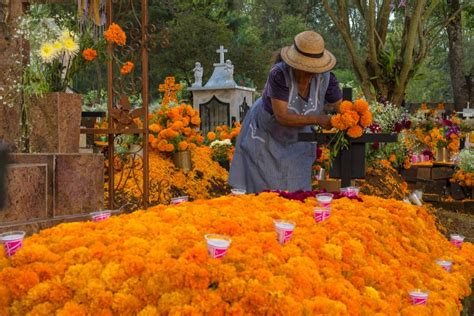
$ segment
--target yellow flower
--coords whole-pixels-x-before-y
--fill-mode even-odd
[[[77,42],[71,37],[69,37],[63,39],[62,43],[66,52],[73,55],[77,54],[79,50],[79,46]]]
[[[59,52],[60,51],[64,48],[63,43],[62,45],[61,41],[55,41],[53,44],[54,49]]]
[[[48,42],[46,42],[41,45],[39,52],[41,59],[45,62],[51,62],[57,55],[57,51],[54,46],[54,45]]]

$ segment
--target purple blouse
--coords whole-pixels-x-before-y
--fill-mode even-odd
[[[275,66],[271,70],[269,75],[265,86],[263,91],[262,100],[265,110],[272,114],[273,112],[271,101],[272,98],[284,101],[288,101],[289,95],[289,89],[286,83],[285,78],[283,72],[280,68]],[[333,103],[341,99],[342,99],[342,93],[339,87],[339,84],[335,76],[331,71],[329,84],[326,92],[325,99],[327,103]]]

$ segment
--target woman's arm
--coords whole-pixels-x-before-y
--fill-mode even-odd
[[[296,127],[310,125],[319,125],[326,129],[330,129],[332,127],[331,125],[329,116],[325,115],[300,115],[288,112],[288,102],[276,99],[271,99],[273,112],[278,123],[285,126],[291,126]]]
[[[339,99],[338,101],[330,103],[326,103],[325,106],[326,110],[330,110],[332,112],[339,113],[340,111],[340,104],[342,103],[342,99]]]

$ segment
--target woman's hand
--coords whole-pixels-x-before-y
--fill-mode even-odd
[[[317,115],[319,116],[315,116],[316,120],[316,124],[322,127],[323,128],[328,130],[332,128],[332,125],[330,120],[330,116],[326,115]]]

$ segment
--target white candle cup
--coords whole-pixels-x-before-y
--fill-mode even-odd
[[[278,240],[280,244],[284,244],[290,240],[294,231],[296,224],[293,222],[291,222],[283,220],[276,220],[274,221],[275,229],[277,234]]]
[[[180,204],[184,202],[187,202],[188,200],[188,196],[178,196],[180,197],[175,197],[171,199],[171,204],[176,205]]]
[[[419,289],[415,289],[417,290],[410,291],[409,294],[411,299],[412,305],[425,305],[427,304],[428,296],[429,296],[428,292],[424,292]]]
[[[341,188],[340,191],[344,196],[351,197],[357,197],[359,193],[359,188],[354,186],[348,186],[350,187]]]
[[[244,195],[246,194],[246,190],[242,189],[231,189],[231,191],[232,195],[236,196],[240,195]]]
[[[411,201],[413,201],[414,204],[421,207],[422,203],[418,197],[415,193],[411,193],[409,197]]]
[[[216,234],[207,234],[203,237],[205,237],[207,244],[208,252],[211,257],[215,259],[219,259],[223,257],[224,257],[228,250],[232,241],[231,239],[225,236]]]
[[[464,236],[457,234],[451,234],[450,236],[450,240],[452,244],[458,248],[462,248],[461,247],[465,238]]]
[[[417,196],[420,201],[422,200],[423,196],[423,192],[420,190],[415,190],[413,193]]]
[[[411,205],[412,204],[409,199],[410,198],[404,198],[403,201],[404,202]]]
[[[445,271],[450,272],[452,267],[452,261],[448,260],[437,259],[435,262],[445,270]]]
[[[327,208],[319,208],[317,207],[313,209],[313,216],[317,223],[318,222],[322,222],[329,218],[330,216],[330,210]]]
[[[92,221],[97,222],[102,221],[108,219],[111,215],[111,211],[109,210],[106,210],[102,211],[94,212],[90,213],[92,220]]]
[[[328,207],[331,203],[334,195],[331,193],[320,193],[322,194],[317,194],[316,197],[317,201],[324,207]]]
[[[10,231],[12,232],[8,232],[0,234],[0,241],[3,245],[5,252],[9,257],[14,255],[22,246],[25,235],[25,231]]]

